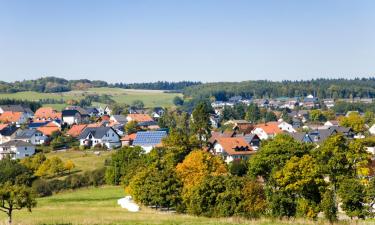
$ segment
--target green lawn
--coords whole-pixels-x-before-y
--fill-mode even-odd
[[[108,151],[100,151],[100,155],[98,155],[94,154],[94,151],[90,150],[84,150],[86,151],[80,150],[75,151],[71,150],[67,150],[69,151],[65,151],[51,152],[46,154],[46,157],[49,158],[55,156],[59,157],[60,158],[65,162],[65,161],[70,160],[75,164],[75,168],[72,171],[72,173],[82,173],[86,171],[91,171],[100,168],[104,166],[105,159],[110,158],[110,155],[116,150]]]
[[[136,213],[131,213],[117,205],[117,199],[124,197],[124,191],[121,187],[107,186],[96,188],[86,188],[73,191],[69,191],[51,196],[52,197],[39,198],[37,207],[30,213],[25,210],[15,211],[13,218],[15,224],[29,225],[44,224],[119,224],[128,225],[145,224],[204,225],[224,225],[241,224],[264,225],[293,224],[299,225],[306,224],[328,224],[321,221],[315,222],[304,220],[285,220],[283,221],[264,219],[253,221],[237,218],[207,218],[156,211],[145,207],[141,207],[141,211]],[[373,221],[353,223],[341,222],[338,224],[356,224],[371,225]],[[0,212],[0,224],[6,224],[6,218],[5,214]]]
[[[172,99],[176,96],[181,96],[181,94],[173,93],[164,93],[163,91],[155,90],[134,90],[130,89],[110,88],[91,88],[84,91],[73,91],[61,93],[43,93],[31,92],[5,93],[0,93],[0,99],[13,99],[24,100],[37,101],[41,99],[52,99],[59,100],[63,99],[64,101],[72,99],[79,100],[90,94],[97,94],[102,95],[104,94],[111,95],[114,100],[119,103],[123,103],[130,104],[135,100],[139,100],[143,101],[146,107],[153,107],[157,106],[168,107],[173,105]],[[56,109],[60,110],[65,107],[65,104],[48,104],[48,106],[51,106]]]
[[[111,224],[134,225],[158,224],[169,225],[218,225],[241,224],[268,225],[289,224],[324,224],[326,223],[299,220],[287,221],[275,221],[263,219],[262,220],[252,221],[236,218],[208,218],[162,212],[157,211],[142,207],[140,212],[134,213],[129,212],[117,205],[117,200],[125,195],[122,187],[104,186],[106,187],[81,189],[74,191],[70,191],[43,198],[38,199],[38,203],[37,207],[33,209],[32,213],[27,212],[26,210],[16,211],[14,215],[14,224],[30,225],[41,224]],[[6,224],[6,218],[5,214],[0,212],[0,224]],[[370,223],[357,223],[360,224],[372,224]]]

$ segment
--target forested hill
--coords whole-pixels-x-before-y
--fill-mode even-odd
[[[129,84],[123,83],[117,83],[113,84],[98,80],[94,80],[92,81],[87,79],[71,80],[67,80],[62,78],[52,77],[46,77],[33,80],[28,80],[12,82],[7,83],[7,82],[0,81],[0,93],[2,92],[13,93],[23,91],[32,91],[46,93],[64,92],[74,90],[84,90],[88,88],[95,87],[114,87],[128,89],[141,89],[160,90],[181,91],[185,88],[189,86],[201,84],[200,82],[185,81],[177,82],[171,82],[163,81],[144,83],[133,83]]]
[[[375,77],[370,78],[354,79],[319,79],[304,81],[284,81],[280,82],[270,81],[254,81],[232,82],[207,83],[199,85],[188,87],[184,90],[184,95],[194,98],[205,98],[214,96],[216,100],[226,100],[231,97],[237,95],[244,97],[265,98],[288,97],[302,97],[311,94],[320,98],[348,98],[352,97],[371,98],[375,98]]]

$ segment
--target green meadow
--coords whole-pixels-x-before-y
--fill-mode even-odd
[[[162,91],[158,90],[135,90],[131,89],[109,88],[89,88],[88,90],[80,91],[72,91],[60,93],[42,93],[34,92],[26,91],[28,92],[6,93],[0,93],[0,99],[15,99],[22,100],[37,101],[41,99],[47,99],[62,100],[66,101],[71,99],[78,100],[85,98],[85,96],[92,94],[106,95],[110,95],[112,99],[118,103],[132,104],[131,103],[136,100],[140,100],[143,101],[146,107],[154,107],[156,106],[169,107],[173,105],[173,98],[176,96],[181,96],[181,94],[175,93],[166,93]],[[63,109],[67,105],[63,104],[45,104],[59,110]]]
[[[148,224],[155,225],[226,225],[239,224],[243,225],[247,224],[256,225],[276,225],[293,224],[297,225],[308,224],[328,224],[323,221],[295,220],[272,220],[268,219],[252,220],[247,220],[239,218],[209,218],[178,214],[169,212],[162,212],[151,209],[145,207],[141,207],[141,211],[135,213],[129,212],[117,205],[117,200],[125,195],[123,188],[115,186],[105,186],[96,188],[85,188],[72,191],[68,191],[48,197],[38,199],[37,207],[33,209],[31,213],[26,210],[15,211],[13,218],[14,220],[13,224],[28,225],[44,225],[49,224],[53,225],[64,224],[83,224],[101,224],[144,225]],[[338,224],[359,224],[368,225],[373,224],[373,221],[359,222],[341,222]],[[0,224],[7,224],[5,214],[0,212]]]

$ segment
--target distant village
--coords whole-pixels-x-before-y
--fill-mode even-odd
[[[168,129],[159,126],[158,120],[165,114],[165,109],[158,107],[151,109],[138,108],[130,107],[126,114],[115,115],[110,106],[100,107],[90,107],[84,108],[77,106],[70,106],[60,112],[50,107],[42,107],[33,112],[30,108],[19,105],[1,105],[0,110],[0,159],[8,155],[14,159],[20,159],[35,154],[39,147],[54,145],[54,150],[63,150],[73,146],[82,149],[114,149],[124,146],[140,146],[146,153],[151,151],[154,147],[163,146],[163,140],[168,134]],[[210,119],[212,130],[206,149],[213,154],[222,156],[227,163],[237,159],[246,159],[261,149],[262,141],[270,139],[281,133],[286,133],[298,141],[319,144],[323,142],[332,135],[339,133],[350,139],[355,138],[363,138],[370,135],[375,135],[375,124],[364,124],[366,130],[362,132],[356,132],[350,127],[340,126],[340,118],[349,117],[352,113],[362,116],[357,112],[348,111],[345,115],[335,114],[333,119],[319,122],[313,121],[310,117],[311,110],[318,110],[323,107],[319,102],[323,102],[325,108],[330,109],[336,104],[332,98],[320,101],[315,97],[310,95],[302,99],[293,98],[259,99],[245,99],[240,96],[235,96],[226,101],[215,101],[211,103],[214,113],[210,114]],[[277,117],[276,121],[265,121],[260,123],[244,120],[222,120],[224,108],[232,108],[238,104],[248,105],[252,104],[262,109],[274,112]],[[372,103],[372,99],[351,99],[345,101],[368,103]],[[375,146],[368,146],[368,151],[375,154]],[[64,141],[56,141],[60,137],[70,137]],[[283,121],[285,111],[290,121]],[[126,125],[135,127],[126,132]],[[219,129],[225,125],[225,130]]]

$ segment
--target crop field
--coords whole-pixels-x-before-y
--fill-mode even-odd
[[[49,197],[39,198],[37,207],[33,209],[31,213],[26,210],[15,211],[13,218],[15,224],[29,225],[46,224],[84,224],[110,224],[133,225],[144,225],[148,224],[163,225],[224,225],[239,224],[262,225],[276,225],[293,224],[297,225],[308,224],[329,224],[322,221],[317,222],[301,220],[271,220],[267,219],[253,220],[248,220],[237,218],[208,218],[157,211],[145,207],[141,207],[141,211],[135,213],[129,212],[117,205],[117,200],[125,195],[123,188],[112,186],[106,186],[95,188],[85,188],[73,191],[69,191],[57,194]],[[368,221],[364,222],[353,223],[345,222],[340,222],[340,224],[357,224],[370,225],[374,221]],[[5,214],[0,212],[0,224],[6,224],[6,218]]]
[[[41,99],[48,99],[61,100],[65,101],[73,99],[78,100],[85,98],[85,96],[92,94],[105,95],[103,94],[110,95],[112,99],[118,103],[122,103],[131,104],[134,100],[139,100],[143,101],[146,107],[153,107],[157,106],[168,107],[173,105],[173,98],[176,96],[181,96],[181,94],[175,93],[166,93],[162,91],[158,90],[135,90],[131,89],[109,88],[91,88],[84,91],[73,91],[61,93],[46,93],[30,92],[4,93],[0,93],[0,99],[15,99],[22,100],[37,101]],[[65,104],[48,104],[48,106],[51,106],[56,109],[60,110],[66,106]]]

